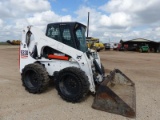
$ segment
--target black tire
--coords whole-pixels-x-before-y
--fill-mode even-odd
[[[68,67],[63,69],[59,72],[58,77],[55,83],[56,84],[56,88],[58,92],[58,93],[62,98],[63,99],[69,102],[74,102],[72,103],[80,102],[84,99],[89,91],[89,83],[88,78],[85,74],[85,72],[78,68],[74,67]]]
[[[49,77],[47,72],[43,66],[37,63],[32,63],[34,64],[28,64],[27,67],[26,65],[22,71],[22,76],[21,74],[23,86],[25,87],[25,89],[31,93],[40,93],[47,89],[49,81]]]

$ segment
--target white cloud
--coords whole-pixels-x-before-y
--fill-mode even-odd
[[[31,16],[27,18],[17,19],[14,21],[13,20],[14,26],[13,24],[11,25],[7,25],[3,28],[0,31],[1,31],[0,36],[0,40],[11,39],[15,39],[13,38],[20,39],[21,39],[21,31],[25,26],[32,25],[37,27],[45,32],[46,31],[44,31],[48,23],[57,22],[67,21],[71,21],[71,19],[72,19],[70,15],[62,16],[56,14],[52,11],[48,10],[50,11],[47,11],[39,13],[35,13]],[[0,29],[1,27],[1,23],[3,23],[0,19]]]
[[[159,36],[160,39],[160,26],[156,28],[155,29],[156,34]]]
[[[41,12],[47,10],[49,10],[51,7],[49,2],[45,0],[9,0],[5,1],[7,0],[2,0],[0,3],[0,16],[3,18],[13,18],[11,17],[19,18],[26,17],[31,14],[35,12]]]
[[[34,12],[37,11],[41,11],[50,9],[51,6],[50,5],[48,1],[44,0],[10,0],[10,3],[13,7],[17,8],[16,7],[21,10],[23,10],[19,12],[26,11],[30,11]]]
[[[148,24],[148,23],[152,24],[154,22],[158,22],[160,21],[160,17],[159,12],[156,11],[160,11],[160,6],[159,8],[160,1],[158,0],[149,0],[151,1],[145,0],[110,0],[109,2],[104,5],[99,7],[99,9],[100,9],[106,12],[107,13],[116,14],[114,13],[120,12],[124,12],[126,14],[130,15],[130,16],[135,23],[131,23],[135,25],[144,24]]]
[[[71,16],[69,15],[62,16],[57,14],[53,11],[51,11],[51,7],[50,3],[46,0],[11,0],[5,1],[7,0],[1,0],[0,3],[0,16],[2,16],[0,20],[0,32],[1,30],[0,37],[0,41],[8,39],[20,39],[21,37],[21,31],[23,28],[24,27],[28,25],[33,25],[38,27],[43,30],[44,30],[47,24],[52,22],[71,21]],[[3,28],[2,26],[3,24]],[[3,22],[4,21],[6,22]]]
[[[67,12],[68,10],[65,8],[62,9],[63,12]]]
[[[0,19],[0,27],[4,26],[3,25],[3,20]]]
[[[55,22],[70,21],[72,20],[70,19],[72,19],[70,15],[62,16],[55,14],[53,11],[49,10],[50,11],[46,11],[41,13],[36,13],[31,17],[27,18],[27,20],[28,24],[35,25],[33,26],[38,26],[42,28],[45,28],[48,23]]]
[[[118,27],[116,28],[121,27],[128,27],[131,23],[131,19],[130,15],[126,14],[123,12],[116,12],[118,13],[114,13],[109,16],[105,15],[101,15],[99,22],[100,22],[100,25],[110,27]]]
[[[141,11],[146,10],[149,8],[154,6],[155,8],[155,5],[160,3],[159,0],[151,0],[153,1],[149,0],[151,1],[141,0],[110,0],[109,2],[104,5],[103,5],[98,8],[107,12],[111,12],[111,13],[119,11],[122,12],[128,12],[126,13],[131,12],[137,12]]]

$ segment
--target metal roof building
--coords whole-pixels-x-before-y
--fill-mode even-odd
[[[122,45],[122,47],[123,47],[127,46],[127,50],[132,51],[138,51],[140,46],[148,45],[150,49],[150,51],[155,52],[159,52],[160,50],[160,42],[158,42],[146,39],[142,38],[136,38],[138,39],[134,39],[126,41],[121,41],[123,40],[120,41]]]

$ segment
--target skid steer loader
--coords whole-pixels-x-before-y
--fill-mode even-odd
[[[22,38],[19,55],[20,59],[20,69],[21,77],[23,85],[28,92],[33,93],[40,93],[47,89],[50,80],[53,80],[59,95],[66,101],[75,103],[84,100],[89,91],[96,94],[92,107],[101,110],[122,115],[128,117],[136,117],[135,90],[135,84],[125,75],[121,71],[117,69],[113,70],[106,78],[104,68],[100,60],[98,53],[94,50],[88,49],[86,43],[85,36],[85,32],[86,26],[80,23],[76,22],[62,22],[60,23],[52,23],[47,25],[46,34],[45,34],[33,26],[29,26],[23,29],[22,34]]]

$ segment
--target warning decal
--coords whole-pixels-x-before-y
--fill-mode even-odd
[[[28,56],[28,50],[21,50],[21,58],[27,58]]]

